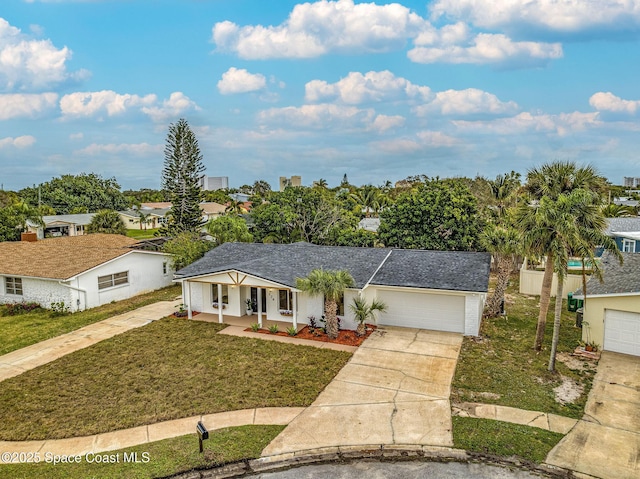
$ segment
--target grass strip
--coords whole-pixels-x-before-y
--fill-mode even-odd
[[[202,414],[261,407],[308,406],[346,363],[351,353],[256,339],[235,337],[216,334],[224,325],[173,318],[166,318],[106,340],[4,381],[0,390],[0,439],[16,441],[84,436]]]
[[[537,463],[543,462],[550,451],[564,436],[560,434],[533,427],[487,419],[483,419],[460,417],[453,417],[453,433],[454,447],[472,452],[509,457],[514,456]]]
[[[199,453],[197,436],[193,434],[147,444],[126,449],[93,455],[80,455],[80,464],[46,464],[43,456],[39,464],[14,464],[0,465],[0,477],[19,479],[30,479],[34,477],[42,477],[50,479],[85,478],[108,479],[125,478],[134,479],[143,479],[168,476],[196,469],[204,469],[219,466],[223,464],[259,457],[262,450],[283,430],[285,426],[267,425],[251,425],[210,431],[210,438],[204,442],[204,454]],[[116,462],[95,462],[105,457],[112,461],[118,458]],[[131,462],[134,456],[139,462]]]
[[[82,327],[140,307],[160,301],[168,301],[174,299],[181,294],[180,286],[173,285],[162,289],[98,307],[75,313],[61,316],[52,316],[49,310],[39,310],[24,314],[13,316],[0,316],[0,331],[2,331],[2,341],[0,345],[0,355],[73,331]]]
[[[519,294],[510,290],[511,301],[507,306],[507,316],[483,320],[480,340],[465,337],[452,384],[452,401],[457,402],[476,402],[496,404],[529,410],[547,412],[579,419],[582,415],[595,371],[595,363],[579,369],[571,369],[560,361],[556,362],[556,373],[547,372],[553,325],[553,299],[550,306],[543,349],[539,352],[532,350],[539,308],[539,298]],[[581,330],[575,327],[575,313],[569,313],[564,307],[562,316],[558,353],[572,353],[581,337]],[[562,384],[564,380],[570,380],[583,388],[582,394],[572,402],[563,403],[556,400],[554,389]]]

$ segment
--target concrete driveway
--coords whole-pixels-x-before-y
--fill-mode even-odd
[[[452,425],[449,399],[450,387],[462,341],[462,335],[406,328],[379,327],[358,349],[348,363],[310,406],[288,425],[263,451],[262,456],[268,456],[324,447],[370,445],[419,445],[452,446]]]
[[[603,352],[599,363],[592,390],[588,399],[583,418],[558,444],[548,455],[547,463],[605,479],[636,479],[640,477],[640,357],[607,352]]]

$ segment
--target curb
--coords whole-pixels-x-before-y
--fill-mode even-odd
[[[332,463],[347,464],[361,460],[386,462],[409,461],[434,462],[481,463],[489,465],[514,468],[540,474],[546,477],[560,479],[576,478],[589,479],[599,479],[593,476],[585,475],[545,463],[537,464],[520,459],[470,452],[456,448],[413,445],[372,445],[368,446],[344,446],[313,449],[243,461],[204,470],[195,470],[170,476],[171,479],[227,479],[252,476],[262,473],[282,471],[308,465]]]

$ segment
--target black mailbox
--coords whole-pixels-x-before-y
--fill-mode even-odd
[[[197,432],[200,440],[205,440],[209,438],[209,432],[201,421],[200,420],[197,424]]]

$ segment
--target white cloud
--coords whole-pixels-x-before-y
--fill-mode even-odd
[[[417,46],[409,51],[407,55],[410,60],[417,63],[432,63],[441,62],[458,64],[462,63],[481,64],[498,64],[507,62],[516,65],[536,65],[543,64],[552,59],[562,58],[563,52],[561,44],[525,41],[514,41],[503,34],[480,33],[464,46],[444,43],[433,46]]]
[[[305,86],[305,100],[311,102],[324,101],[337,98],[342,102],[348,104],[359,104],[364,102],[402,100],[410,98],[426,99],[430,94],[430,89],[425,86],[418,86],[401,77],[397,77],[391,72],[387,70],[379,72],[371,71],[364,74],[357,72],[351,72],[344,78],[335,83],[331,84],[321,80],[315,80],[308,82]]]
[[[35,137],[28,135],[16,137],[7,137],[0,139],[0,149],[12,147],[20,149],[29,147],[33,145],[36,141]]]
[[[69,139],[72,140],[81,140],[84,138],[84,134],[81,132],[76,132],[78,133],[73,133],[69,135]]]
[[[18,28],[12,26],[4,19],[0,17],[0,89],[9,90],[40,90],[72,79],[76,80],[88,77],[88,72],[83,70],[71,73],[67,71],[66,64],[71,58],[72,52],[66,47],[56,48],[50,40],[35,40],[22,33]]]
[[[447,148],[455,146],[461,142],[455,138],[438,131],[423,130],[417,133],[414,138],[397,138],[373,142],[372,145],[377,151],[377,149],[394,154],[409,154],[426,150],[430,148]]]
[[[157,99],[155,95],[148,95],[141,97],[137,95],[125,94],[119,94],[110,90],[104,90],[96,92],[77,92],[63,96],[60,101],[60,106],[63,116],[70,117],[88,117],[105,114],[110,117],[123,114],[131,109],[154,104]]]
[[[459,128],[470,131],[508,135],[524,133],[529,131],[538,132],[555,133],[562,137],[571,132],[583,131],[589,128],[601,126],[602,123],[597,112],[593,113],[571,112],[573,113],[563,113],[556,115],[534,115],[528,112],[523,112],[513,117],[507,118],[503,118],[487,121],[463,121],[461,120],[452,122]]]
[[[45,112],[56,108],[58,97],[57,93],[44,93],[40,94],[0,94],[0,120],[6,120],[21,117],[36,117]]]
[[[403,126],[405,122],[405,118],[399,115],[395,115],[391,116],[381,114],[376,116],[369,128],[373,130],[377,131],[381,133],[391,129],[396,128]]]
[[[82,149],[74,151],[74,155],[96,156],[104,154],[113,155],[149,156],[150,155],[161,154],[164,148],[164,145],[151,145],[147,143],[131,144],[98,144],[94,143]]]
[[[140,111],[148,116],[155,122],[161,122],[178,116],[187,111],[199,109],[196,104],[181,92],[173,92],[168,99],[159,104],[157,96],[153,94],[142,96],[131,94],[119,94],[110,90],[95,92],[77,92],[63,96],[60,101],[60,107],[64,118],[75,118],[100,117],[104,116],[111,117],[122,115],[131,111]]]
[[[195,102],[181,92],[173,92],[168,100],[164,100],[161,106],[145,107],[142,108],[143,113],[147,114],[154,122],[164,122],[178,117],[186,112],[194,110],[197,111],[200,109]]]
[[[245,59],[290,58],[312,58],[331,52],[382,52],[403,47],[407,40],[417,35],[428,22],[405,7],[397,3],[378,5],[371,3],[354,4],[353,0],[339,0],[335,1],[321,0],[313,3],[305,3],[296,5],[285,22],[277,26],[240,26],[228,21],[215,24],[212,30],[213,41],[219,50],[234,52]]]
[[[638,30],[640,23],[640,2],[635,0],[467,0],[437,0],[430,9],[435,18],[442,17],[461,19],[483,28],[516,30],[525,26],[543,30],[567,33],[580,32],[592,29],[609,29],[613,30],[630,29]]]
[[[618,112],[622,112],[631,114],[635,114],[640,106],[640,101],[636,100],[625,100],[618,97],[609,92],[599,92],[591,96],[589,100],[590,105],[599,111]]]
[[[325,129],[335,127],[366,127],[370,125],[375,118],[375,112],[371,109],[360,109],[356,107],[331,104],[312,104],[299,107],[294,107],[274,108],[262,111],[258,115],[258,120],[262,123],[282,123],[296,127],[319,129]]]
[[[495,95],[478,89],[466,89],[464,90],[448,90],[436,93],[434,99],[429,103],[415,107],[414,112],[419,116],[424,116],[432,112],[436,112],[445,115],[495,114],[513,114],[518,110],[518,106],[514,101],[504,102],[500,101]]]
[[[222,95],[239,93],[243,93],[261,90],[266,87],[266,78],[261,74],[254,74],[250,73],[245,69],[238,69],[232,66],[229,70],[222,74],[222,78],[217,84],[218,89]]]

